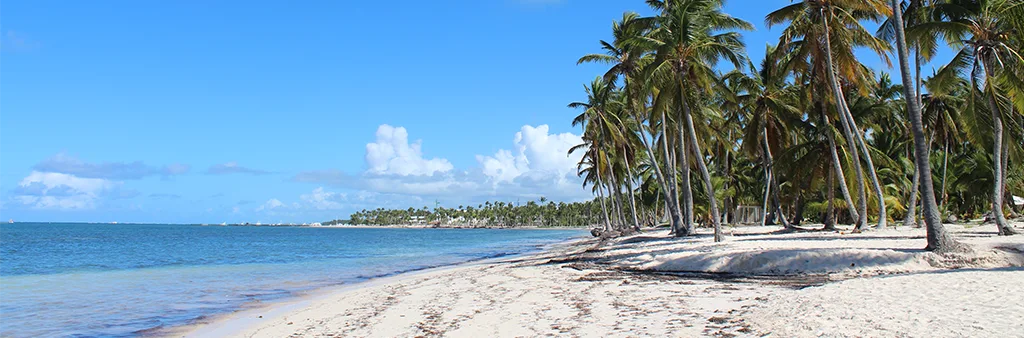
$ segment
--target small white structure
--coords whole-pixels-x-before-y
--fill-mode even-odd
[[[762,208],[759,206],[748,206],[742,205],[737,207],[733,213],[733,217],[732,221],[735,223],[744,224],[760,224],[762,217]]]
[[[1016,196],[1012,196],[1012,200],[1011,203],[1018,206],[1024,206],[1024,197]]]

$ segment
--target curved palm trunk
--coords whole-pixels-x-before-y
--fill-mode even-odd
[[[719,242],[724,239],[722,232],[717,203],[711,178],[703,157],[695,132],[691,112],[688,104],[683,103],[685,123],[688,130],[691,146],[697,163],[703,177],[704,182],[710,206],[710,217],[712,221],[714,229],[714,241]]]
[[[827,71],[831,88],[836,101],[836,108],[840,118],[843,132],[847,140],[857,180],[858,192],[858,216],[855,228],[862,231],[867,222],[866,190],[864,184],[863,171],[860,164],[857,143],[853,135],[853,132],[844,109],[845,105],[845,101],[838,82],[833,62],[830,35],[829,21],[827,17],[823,19],[825,31],[826,61]]]
[[[942,252],[947,251],[958,250],[962,246],[948,236],[941,221],[936,203],[930,168],[929,155],[925,138],[921,109],[916,100],[905,100],[909,112],[915,147],[915,160],[919,173],[923,217],[927,228],[927,250]],[[911,77],[902,16],[902,8],[899,0],[891,0],[895,24],[897,48],[902,81],[905,84],[911,81]],[[904,86],[904,95],[908,98],[916,97],[914,86]]]
[[[881,187],[870,152],[864,140],[862,132],[857,125],[846,101],[842,100],[843,109],[855,137],[856,141],[865,160],[867,169],[873,188],[878,200],[879,216],[878,222],[876,227],[883,230],[887,225],[887,211],[885,203],[884,192]],[[840,95],[844,95],[841,86],[839,89]]]
[[[784,228],[788,229],[792,227],[787,220],[785,214],[781,208],[781,200],[779,196],[780,187],[775,177],[773,166],[774,164],[772,155],[768,140],[768,134],[766,128],[763,131],[764,135],[762,144],[765,163],[768,175],[768,182],[771,186],[772,196],[774,207],[776,214]]]
[[[605,231],[611,231],[612,229],[609,216],[607,207],[603,192],[603,187],[598,185],[599,200],[600,198],[605,225]]]
[[[636,231],[640,231],[640,227],[637,208],[635,200],[633,185],[633,176],[631,168],[631,164],[629,160],[628,156],[624,156],[624,159],[627,171],[627,185],[628,193],[630,201],[630,211],[632,215],[634,228]]]
[[[670,223],[673,233],[675,232],[678,227],[681,220],[678,216],[678,210],[671,208],[670,203],[671,199],[671,192],[669,191],[664,172],[661,167],[650,144],[645,132],[641,130],[640,132],[643,143],[652,164],[655,169],[656,178],[659,182],[665,205],[665,212],[669,214]]]
[[[841,191],[852,219],[856,221],[860,218],[856,206],[853,202],[851,194],[847,185],[846,180],[837,151],[837,147],[834,133],[829,132],[828,135],[828,139],[830,147],[830,153],[832,158],[833,168],[837,176]],[[827,116],[825,116],[825,124],[829,123]]]
[[[919,170],[915,164],[912,187],[908,201],[908,212],[904,219],[904,226],[919,227],[917,220],[917,206],[919,189],[920,185]],[[915,44],[914,52],[915,62],[915,79],[916,99],[919,107],[923,106],[922,96],[921,67],[922,57],[920,54],[920,44]],[[944,186],[945,182],[945,171],[943,177],[943,197],[945,194]],[[942,207],[940,203],[940,212]],[[930,145],[928,148],[931,149]]]
[[[993,120],[993,141],[994,179],[995,185],[993,190],[992,213],[1000,235],[1012,235],[1018,233],[1007,224],[1002,208],[1003,204],[1004,177],[1003,173],[1004,169],[1002,158],[1003,126],[1002,117],[995,100],[992,87],[989,85],[988,104]],[[992,79],[990,63],[986,62],[985,67],[987,79]]]

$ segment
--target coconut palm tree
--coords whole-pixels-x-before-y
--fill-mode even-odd
[[[623,80],[624,102],[623,111],[627,113],[622,119],[634,121],[636,128],[628,128],[624,131],[634,135],[639,134],[648,159],[654,171],[655,177],[663,187],[671,187],[667,189],[661,189],[665,199],[671,201],[669,210],[673,232],[679,228],[682,216],[678,206],[678,192],[675,188],[675,184],[668,184],[675,178],[676,167],[674,162],[664,161],[664,167],[657,159],[652,143],[648,141],[648,135],[658,135],[653,127],[654,119],[647,116],[643,101],[646,94],[643,81],[634,81],[639,75],[639,70],[653,59],[641,46],[632,42],[640,38],[648,30],[636,12],[626,12],[620,21],[613,22],[612,32],[614,38],[613,42],[599,41],[605,54],[589,54],[580,58],[576,63],[595,62],[612,64],[604,76],[605,81],[614,85],[619,78]],[[651,125],[645,128],[643,121],[648,121]],[[670,175],[673,179],[667,179],[666,174]]]
[[[594,183],[602,204],[602,209],[605,216],[605,229],[610,232],[613,227],[609,217],[603,193],[607,187],[610,194],[614,178],[611,169],[611,154],[614,150],[607,147],[610,143],[619,142],[622,138],[618,127],[621,123],[613,112],[619,109],[621,103],[618,99],[619,93],[607,82],[601,77],[597,77],[585,89],[588,97],[586,102],[572,102],[567,106],[574,109],[581,108],[585,109],[573,121],[573,126],[582,125],[584,130],[583,137],[584,143],[570,149],[569,154],[585,148],[586,152],[579,165],[580,174],[586,176],[584,183]]]
[[[916,86],[905,85],[911,82],[908,55],[901,8],[897,0],[891,0],[900,71],[908,110],[914,139],[916,170],[919,176],[922,199],[922,208],[927,231],[927,244],[926,249],[939,252],[957,250],[961,246],[948,236],[941,221],[935,198],[930,166],[928,145],[925,139],[921,108],[917,99]]]
[[[911,28],[911,36],[942,36],[958,51],[954,58],[935,75],[943,82],[969,72],[971,87],[979,90],[991,118],[992,130],[992,149],[994,185],[992,195],[992,215],[1000,235],[1016,234],[1015,230],[1007,224],[1003,211],[1005,168],[1003,164],[1004,152],[1004,110],[1000,101],[1007,89],[1001,86],[1000,81],[1007,82],[1006,77],[1019,78],[1016,72],[1024,62],[1018,51],[1022,46],[1014,44],[1019,29],[1024,28],[1020,16],[1024,14],[1024,3],[1018,0],[979,0],[971,2],[953,1],[939,9],[944,20],[919,24]],[[980,106],[972,104],[977,113]]]
[[[809,58],[817,76],[824,76],[815,80],[831,92],[849,149],[853,156],[859,194],[857,228],[861,229],[866,223],[867,200],[863,180],[864,175],[859,160],[863,156],[872,185],[879,200],[879,214],[878,227],[886,227],[887,221],[884,193],[877,178],[872,160],[861,130],[857,126],[849,109],[840,79],[855,89],[862,90],[869,75],[852,54],[855,47],[866,47],[876,52],[884,61],[888,61],[886,54],[889,49],[888,44],[872,35],[860,24],[861,20],[878,21],[891,12],[882,0],[833,0],[829,1],[805,0],[779,9],[766,16],[766,23],[770,26],[789,22],[780,39],[780,44],[799,43],[795,49],[802,57]]]
[[[750,64],[751,76],[739,76],[748,95],[747,102],[750,108],[750,115],[744,130],[743,145],[747,153],[760,156],[764,164],[766,176],[766,190],[765,201],[771,196],[776,214],[780,216],[783,227],[790,227],[782,211],[779,195],[780,187],[773,171],[773,149],[777,152],[788,144],[788,129],[789,121],[800,118],[801,113],[793,104],[796,100],[795,94],[786,82],[787,69],[778,66],[787,64],[786,60],[772,60],[766,57],[759,70]],[[776,47],[767,45],[765,55],[776,55]]]
[[[677,115],[685,128],[686,135],[680,138],[680,144],[689,143],[689,149],[682,149],[679,154],[684,158],[683,166],[688,166],[684,156],[691,151],[704,182],[716,241],[722,241],[721,222],[712,181],[694,125],[693,113],[701,109],[693,109],[692,104],[702,102],[701,93],[710,91],[718,77],[713,68],[719,59],[733,63],[738,68],[743,65],[745,58],[744,45],[737,30],[752,30],[753,26],[746,21],[730,16],[722,11],[722,0],[678,0],[667,2],[653,0],[647,2],[661,13],[652,20],[657,25],[644,40],[655,52],[655,60],[649,66],[647,73],[661,88],[661,93],[678,107]]]

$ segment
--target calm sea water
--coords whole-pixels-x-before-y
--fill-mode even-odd
[[[569,230],[407,229],[355,229],[284,227],[237,227],[174,225],[15,223],[0,226],[0,336],[134,336],[151,329],[185,324],[203,316],[233,311],[253,302],[278,299],[320,287],[361,281],[375,277],[480,259],[535,251],[543,245],[585,235],[583,231]]]

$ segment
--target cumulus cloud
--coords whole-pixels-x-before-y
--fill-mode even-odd
[[[207,169],[206,173],[213,175],[236,174],[265,175],[273,173],[272,172],[240,166],[237,162],[232,161],[226,163],[214,165]]]
[[[160,176],[167,177],[188,173],[190,166],[182,164],[173,164],[160,167],[148,165],[140,161],[130,162],[131,163],[118,162],[89,163],[63,153],[59,153],[45,160],[32,167],[37,172],[60,173],[85,178],[116,180],[127,180],[140,179],[150,176]]]
[[[376,134],[376,142],[367,144],[365,157],[370,173],[408,176],[409,175],[430,175],[447,172],[454,168],[448,160],[440,158],[424,159],[422,152],[422,141],[418,140],[410,144],[407,130],[403,127],[395,127],[385,124],[378,127]]]
[[[511,150],[501,149],[490,156],[476,155],[478,167],[457,170],[445,159],[424,159],[421,151],[422,141],[408,143],[408,133],[405,128],[383,125],[378,128],[375,142],[367,144],[366,159],[368,169],[364,173],[350,174],[335,169],[303,172],[293,177],[293,181],[328,185],[334,187],[365,191],[392,196],[412,196],[429,199],[441,199],[472,203],[485,199],[522,198],[534,198],[542,196],[564,200],[577,200],[589,198],[591,194],[582,188],[581,181],[576,175],[575,167],[582,155],[578,153],[571,156],[567,154],[570,148],[583,142],[580,137],[571,133],[552,133],[547,125],[535,126],[526,125],[513,135]]]
[[[341,209],[343,205],[339,202],[342,201],[347,197],[345,194],[327,191],[322,187],[317,187],[312,193],[301,195],[300,199],[312,208],[319,210],[336,210]]]
[[[360,175],[353,175],[337,170],[321,170],[315,171],[302,172],[293,177],[292,181],[329,185],[335,187],[371,191],[381,193],[422,195],[448,195],[472,193],[475,188],[479,186],[480,179],[469,179],[469,172],[458,172],[438,173],[431,175],[411,175],[381,174],[366,172]]]
[[[351,192],[339,192],[331,191],[323,187],[317,187],[309,193],[298,195],[298,201],[290,203],[284,202],[276,198],[271,199],[255,209],[255,211],[272,216],[297,216],[308,217],[312,215],[320,215],[320,217],[342,217],[347,213],[362,209],[371,209],[380,207],[391,208],[404,208],[414,205],[418,207],[426,205],[423,198],[405,194],[391,194],[362,190]]]
[[[95,208],[99,199],[105,196],[116,197],[132,195],[133,191],[123,191],[119,189],[119,184],[108,180],[95,178],[83,178],[68,174],[60,173],[34,171],[21,180],[13,192],[15,200],[29,207],[39,209],[61,209],[70,210]]]
[[[256,208],[256,211],[270,211],[276,209],[285,207],[284,203],[283,203],[279,200],[275,198],[273,198]]]
[[[502,149],[492,156],[477,156],[477,160],[482,167],[483,172],[494,184],[510,182],[524,175],[530,175],[536,178],[547,177],[562,179],[569,173],[575,172],[575,167],[583,155],[579,152],[569,156],[568,149],[583,142],[581,137],[570,133],[550,134],[548,125],[534,127],[527,125],[514,135],[514,152]]]

